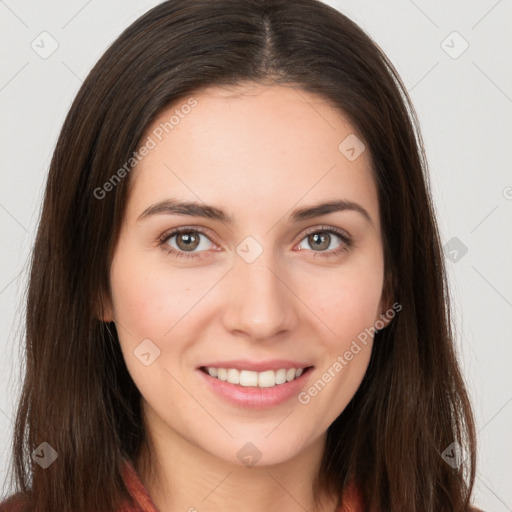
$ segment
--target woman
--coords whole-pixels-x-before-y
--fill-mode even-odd
[[[428,184],[427,167],[413,106],[393,66],[363,31],[339,12],[317,1],[175,0],[157,5],[125,30],[88,75],[67,116],[52,161],[32,263],[26,318],[27,367],[14,436],[14,473],[18,492],[1,510],[115,511],[244,510],[387,511],[469,511],[475,474],[476,436],[471,408],[454,351],[443,257]]]

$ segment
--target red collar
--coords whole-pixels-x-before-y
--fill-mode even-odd
[[[133,500],[134,504],[125,503],[119,508],[117,512],[158,512],[158,510],[154,504],[133,465],[130,460],[124,459],[122,470],[123,474],[124,482]]]
[[[117,512],[159,512],[149,495],[132,463],[125,459],[122,470],[125,484],[133,500],[134,504],[125,503],[119,508]],[[358,512],[362,510],[362,505],[361,496],[354,486],[349,486],[345,494],[345,498],[343,504],[338,508],[336,512]]]

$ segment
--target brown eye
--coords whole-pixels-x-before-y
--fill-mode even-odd
[[[176,244],[180,250],[189,251],[196,249],[199,244],[199,236],[193,232],[183,232],[176,235]]]
[[[310,246],[320,250],[323,250],[328,248],[330,244],[331,235],[320,234],[321,233],[315,233],[307,236]]]
[[[198,229],[186,228],[177,228],[163,235],[159,239],[159,245],[170,254],[171,254],[177,257],[200,257],[206,255],[208,247],[208,242],[205,247],[203,240],[209,241],[212,243],[206,234]]]
[[[306,234],[301,243],[306,242],[308,247],[298,247],[301,249],[309,249],[313,252],[319,254],[314,254],[314,256],[335,256],[343,252],[346,252],[351,247],[352,242],[349,236],[340,230],[329,227],[327,228],[317,229]],[[341,240],[341,244],[336,245],[329,250],[331,243],[337,238]]]

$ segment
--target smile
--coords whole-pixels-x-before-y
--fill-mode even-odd
[[[233,368],[202,367],[201,370],[216,379],[245,387],[251,387],[268,388],[281,385],[294,380],[300,377],[306,368],[283,368],[276,370],[268,370],[260,372],[245,370],[240,370]]]
[[[204,362],[196,368],[196,374],[211,392],[221,400],[237,407],[256,409],[266,409],[284,404],[296,399],[298,394],[314,376],[313,371],[315,367],[306,361],[283,359],[261,360],[247,358]]]

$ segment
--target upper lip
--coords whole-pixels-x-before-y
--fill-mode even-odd
[[[259,372],[270,370],[276,371],[280,369],[303,368],[311,366],[311,364],[288,360],[280,359],[276,359],[265,361],[259,361],[238,359],[240,360],[220,361],[211,362],[199,366],[198,368],[209,367],[219,368],[245,370]]]

